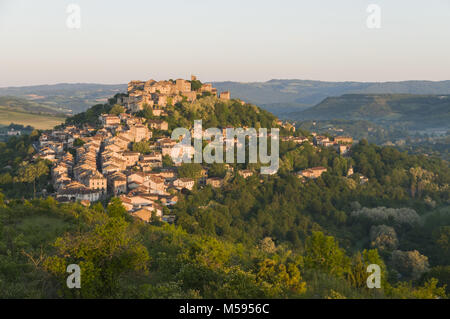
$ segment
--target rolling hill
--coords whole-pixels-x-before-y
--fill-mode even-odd
[[[95,84],[84,83],[74,84],[64,84],[13,87],[0,88],[0,97],[5,96],[12,96],[21,98],[52,109],[59,113],[74,114],[84,111],[93,105],[105,102],[117,93],[122,92],[126,92],[127,88],[126,84],[113,85]]]
[[[276,79],[264,82],[211,82],[220,91],[231,91],[232,96],[257,105],[282,118],[288,118],[287,114],[309,108],[319,103],[328,97],[339,96],[346,94],[401,94],[450,95],[450,81],[443,81],[439,82],[425,81],[383,82],[378,83],[372,82],[333,82],[302,80],[289,80]],[[25,99],[67,114],[76,114],[84,111],[93,105],[105,102],[109,98],[120,92],[126,92],[127,84],[108,85],[100,84],[78,83],[80,84],[63,84],[0,88],[0,96],[13,96]]]
[[[392,124],[396,123],[404,125],[410,129],[441,128],[447,129],[450,128],[450,95],[422,95],[400,94],[346,94],[338,97],[328,97],[314,107],[298,112],[291,113],[290,118],[301,121],[306,120],[332,120],[336,119],[355,120],[365,120],[383,124]]]
[[[332,96],[340,96],[346,94],[427,94],[431,95],[440,94],[450,94],[450,81],[442,81],[438,82],[428,81],[379,82],[332,82],[301,80],[271,80],[266,82],[251,82],[247,83],[233,82],[214,82],[213,86],[218,88],[219,91],[231,90],[233,98],[234,96],[258,105],[270,111],[276,115],[287,118],[286,114],[291,112],[298,111],[311,107],[319,103],[326,98]]]
[[[32,113],[39,114],[54,114],[63,115],[64,113],[61,109],[43,104],[30,100],[24,98],[13,96],[0,96],[0,107],[13,111],[18,112]]]
[[[60,111],[62,110],[47,105],[28,100],[23,98],[11,96],[0,96],[0,125],[7,126],[12,123],[27,126],[31,126],[38,129],[49,129],[64,122],[67,114]]]

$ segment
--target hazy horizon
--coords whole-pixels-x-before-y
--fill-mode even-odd
[[[335,83],[391,83],[414,82],[446,82],[450,81],[450,79],[446,80],[410,80],[388,81],[353,81],[349,80],[337,81],[315,80],[308,79],[292,78],[291,79],[287,78],[272,78],[272,79],[260,81],[241,81],[225,80],[217,81],[213,80],[208,82],[214,83],[223,82],[231,82],[244,84],[261,83],[265,83],[271,81],[310,81],[314,82]],[[22,85],[4,86],[0,86],[0,89],[8,88],[23,87],[45,86],[60,85],[75,85],[79,84],[92,85],[125,85],[132,80],[141,80],[145,81],[150,79],[131,79],[125,82],[121,83],[112,83],[90,82],[66,82],[46,83],[36,84]],[[188,79],[187,75],[186,77],[176,77],[179,78],[184,78]],[[164,79],[154,79],[157,80],[167,80],[169,79]],[[206,82],[200,78],[201,82]]]
[[[438,81],[448,80],[450,72],[450,0],[430,0],[425,4],[419,0],[399,0],[394,2],[386,0],[350,0],[343,2],[328,0],[317,2],[286,0],[277,2],[249,0],[244,2],[235,0],[224,2],[201,0],[176,0],[169,2],[128,1],[46,0],[41,1],[21,0],[1,0],[0,5],[0,38],[2,45],[0,52],[0,87],[26,86],[65,83],[87,83],[118,84],[134,79],[153,79],[186,78],[192,73],[205,82],[263,82],[273,79],[309,79],[313,81],[338,82],[394,82],[415,80]],[[371,3],[380,7],[380,28],[369,28],[366,21],[372,13],[367,11]],[[80,28],[71,28],[66,24],[73,11],[67,12],[69,3],[80,7]]]

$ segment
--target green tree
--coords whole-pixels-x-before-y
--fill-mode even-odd
[[[211,177],[215,177],[224,178],[227,172],[227,169],[223,163],[213,163],[210,167],[208,171],[208,176]]]
[[[154,118],[153,113],[153,111],[151,107],[146,104],[145,104],[142,111],[142,117],[143,117],[148,120],[152,119]]]
[[[201,177],[201,172],[202,168],[201,164],[197,163],[183,163],[179,168],[178,166],[178,171],[179,177],[184,178],[191,178],[196,179],[200,177]]]
[[[173,167],[174,165],[174,163],[169,155],[164,155],[162,159],[162,163],[164,168]]]
[[[132,148],[133,151],[138,152],[143,154],[147,154],[151,152],[151,148],[149,142],[147,141],[139,141],[141,142],[137,142],[133,143]]]
[[[296,264],[292,262],[286,264],[280,263],[272,259],[266,259],[259,263],[256,277],[259,282],[268,284],[269,296],[278,298],[281,297],[297,296],[306,292],[306,284],[302,279],[300,272]]]
[[[345,255],[345,251],[340,248],[338,244],[332,236],[325,236],[322,232],[316,231],[306,240],[305,263],[306,267],[319,270],[338,277],[342,277],[349,269],[349,258]]]
[[[45,175],[49,175],[49,170],[48,166],[45,161],[40,160],[34,164],[30,163],[23,163],[19,168],[17,175],[14,179],[15,182],[29,183],[33,183],[33,197],[36,197],[36,180]]]
[[[446,297],[445,292],[445,287],[438,287],[438,280],[434,278],[430,278],[423,286],[418,286],[414,287],[411,282],[400,282],[394,287],[388,287],[387,291],[387,295],[392,298],[411,299],[440,299]]]
[[[113,217],[101,224],[97,225],[87,233],[66,236],[58,238],[55,243],[58,255],[48,257],[44,264],[46,270],[58,278],[63,286],[62,291],[65,296],[79,296],[85,298],[104,298],[117,296],[120,292],[120,282],[127,273],[147,273],[148,269],[149,255],[145,247],[130,232],[128,223],[122,218]],[[81,269],[81,288],[77,293],[65,287],[66,267],[70,264],[78,264]]]
[[[115,197],[111,199],[107,207],[107,212],[110,217],[123,217],[127,216],[127,212],[120,199],[116,197]]]
[[[385,287],[387,282],[387,273],[385,263],[379,255],[377,249],[365,250],[361,253],[359,252],[355,255],[353,257],[351,261],[351,269],[347,277],[351,284],[356,287],[360,288],[367,287],[367,279],[370,274],[367,271],[367,267],[372,264],[375,264],[379,266],[381,270],[381,287]]]
[[[120,114],[125,112],[125,108],[122,106],[118,104],[115,104],[111,109],[109,113],[110,114],[116,115],[118,116]]]
[[[86,142],[79,138],[76,138],[73,143],[74,148],[75,147],[79,147],[84,145],[85,143]]]
[[[414,280],[420,278],[421,275],[429,270],[428,257],[421,254],[416,250],[410,251],[403,251],[397,250],[392,253],[391,260],[393,267],[401,273],[405,278],[414,279]]]
[[[191,90],[193,91],[197,91],[202,87],[202,83],[198,80],[195,80],[191,81]]]

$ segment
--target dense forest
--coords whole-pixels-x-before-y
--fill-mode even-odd
[[[11,138],[0,146],[0,297],[7,298],[334,298],[446,298],[450,296],[450,170],[448,162],[439,158],[408,154],[391,147],[381,147],[362,140],[351,148],[350,156],[342,157],[332,148],[315,147],[307,143],[281,142],[280,147],[280,168],[277,174],[269,176],[255,174],[245,179],[235,172],[240,169],[256,170],[258,164],[235,164],[231,174],[220,164],[212,164],[209,175],[225,177],[226,183],[220,188],[197,184],[192,191],[183,192],[172,212],[176,217],[174,225],[159,221],[145,223],[129,216],[118,198],[109,198],[86,207],[78,203],[60,203],[45,194],[51,192],[49,184],[49,162],[33,160],[34,151],[33,145],[40,133],[35,131],[29,135]],[[194,119],[203,118],[204,127],[226,125],[272,127],[277,120],[273,115],[254,106],[234,101],[219,103],[210,97],[192,104],[182,103],[168,108],[170,128],[192,125]],[[95,124],[99,113],[112,111],[114,100],[68,119],[71,124]],[[79,264],[83,272],[82,289],[67,289],[66,283],[68,264]],[[366,284],[368,264],[378,264],[383,272],[381,289],[368,289]],[[294,174],[300,170],[322,165],[328,170],[317,179],[303,180]],[[179,175],[198,178],[196,165],[182,165]],[[311,138],[307,131],[296,132]],[[347,176],[351,167],[356,174]]]

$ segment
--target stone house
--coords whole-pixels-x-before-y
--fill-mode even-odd
[[[225,92],[221,92],[220,95],[220,99],[223,100],[229,100],[231,99],[231,95],[229,91],[223,91]]]
[[[201,85],[203,86],[200,88],[200,92],[212,92],[213,88],[211,83],[206,83]]]
[[[140,160],[143,161],[152,161],[150,160],[157,161],[162,161],[162,154],[159,152],[153,152],[149,154],[146,154],[140,155]]]
[[[337,136],[335,137],[334,138],[334,142],[341,144],[353,144],[353,138],[348,136]]]
[[[87,176],[81,176],[81,178],[83,182],[88,188],[96,190],[100,190],[104,193],[106,193],[107,189],[107,180],[100,172],[96,171],[92,171],[89,173],[85,175]]]
[[[150,190],[163,192],[166,190],[166,187],[164,179],[160,177],[154,176],[150,176],[146,182],[144,182],[144,185],[148,186],[150,189]]]
[[[109,190],[116,196],[120,194],[122,194],[126,193],[127,189],[127,180],[126,176],[122,173],[118,172],[115,172],[107,177],[108,185]]]
[[[214,188],[219,188],[223,186],[224,180],[221,178],[215,177],[211,177],[213,178],[208,178],[206,179],[206,183],[207,185],[211,185]]]
[[[239,169],[238,174],[241,176],[246,179],[247,178],[253,175],[253,171],[249,170],[240,170]]]
[[[154,129],[166,131],[168,130],[168,122],[161,120],[148,120],[147,123],[151,129]]]
[[[126,161],[126,166],[129,167],[134,166],[139,160],[140,153],[139,152],[125,151],[121,153],[122,158]]]
[[[162,217],[162,209],[159,205],[153,204],[152,205],[146,206],[142,208],[131,213],[131,215],[140,219],[146,222],[150,222],[152,218],[153,213],[154,214],[161,219]]]
[[[182,95],[186,97],[188,101],[192,102],[196,100],[197,98],[197,92],[193,91],[189,91],[191,92],[183,92]]]
[[[190,178],[180,178],[173,181],[173,185],[178,188],[180,189],[185,188],[189,190],[192,190],[194,186],[195,182],[195,180]]]
[[[103,114],[99,116],[99,119],[104,127],[111,127],[120,125],[121,121],[119,117],[114,115],[108,114]]]
[[[319,146],[323,146],[325,143],[330,142],[330,139],[328,137],[324,136],[315,136],[314,139],[314,144]]]
[[[129,131],[134,141],[135,142],[139,142],[146,139],[151,138],[152,134],[152,132],[148,130],[148,128],[144,125],[140,124],[136,124],[136,125],[131,126]]]
[[[137,182],[143,184],[146,176],[146,174],[142,172],[131,172],[127,177],[127,181],[128,183]]]
[[[314,179],[320,177],[323,173],[327,171],[327,168],[323,167],[314,167],[312,168],[306,169],[302,171],[298,172],[298,176],[301,177],[309,178]]]
[[[191,90],[191,84],[190,82],[183,79],[177,79],[176,82],[176,89],[180,92],[190,92]]]
[[[100,189],[91,189],[80,183],[76,182],[72,182],[57,192],[56,198],[60,200],[64,200],[65,199],[70,201],[81,200],[88,200],[92,202],[99,200],[103,193]]]

